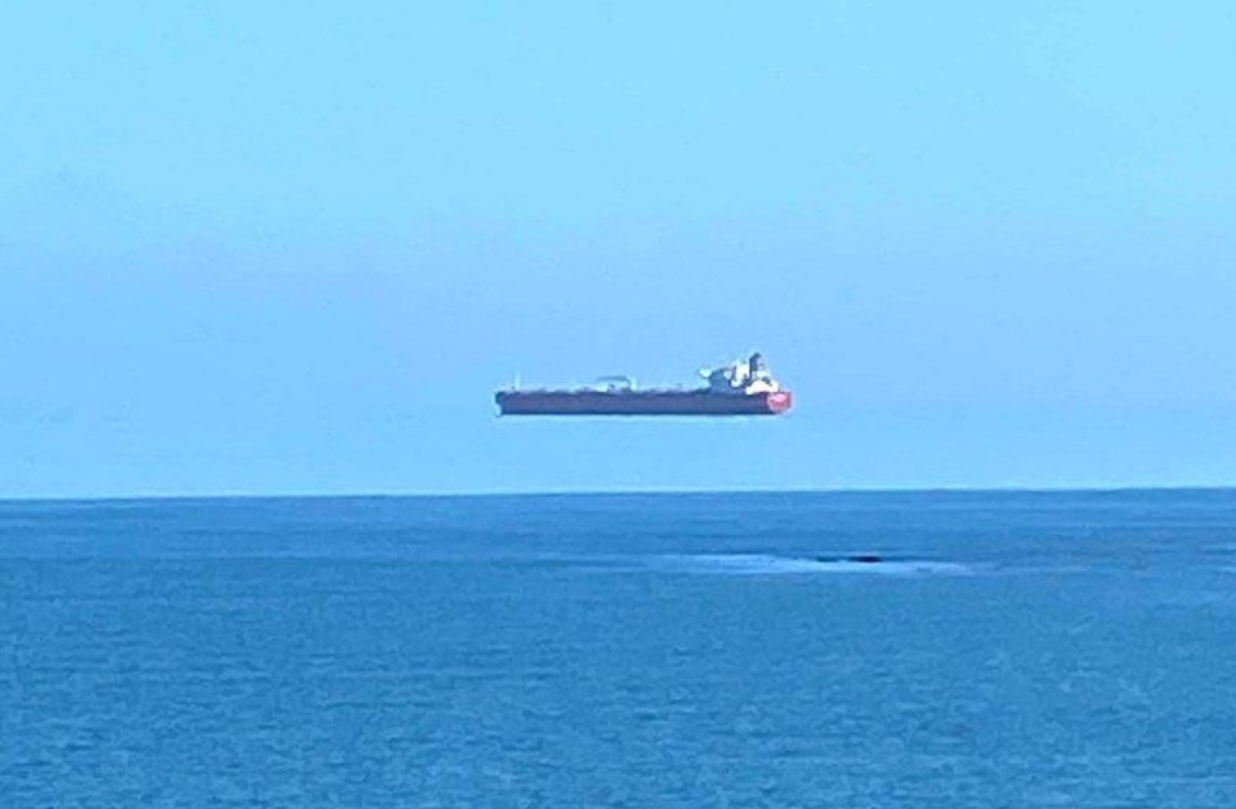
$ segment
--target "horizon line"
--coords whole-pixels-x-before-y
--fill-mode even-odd
[[[815,494],[826,495],[933,494],[950,495],[973,494],[1101,494],[1175,492],[1236,492],[1236,484],[1158,484],[1150,485],[1016,486],[899,486],[788,488],[732,487],[710,488],[640,488],[509,490],[441,492],[377,492],[239,493],[86,495],[78,496],[42,495],[12,497],[0,495],[0,504],[46,503],[169,502],[228,500],[297,500],[474,499],[569,497],[645,496],[652,497],[727,495],[796,495]]]

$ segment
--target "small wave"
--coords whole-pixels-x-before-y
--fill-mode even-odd
[[[843,574],[859,574],[897,576],[936,575],[966,575],[973,572],[972,568],[963,564],[936,560],[884,559],[869,556],[830,558],[790,557],[762,554],[699,554],[655,557],[654,567],[677,572],[731,575]]]

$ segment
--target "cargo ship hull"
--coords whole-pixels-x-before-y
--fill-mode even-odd
[[[579,415],[615,416],[743,416],[776,415],[786,412],[792,405],[792,394],[788,391],[746,394],[722,394],[703,389],[687,391],[502,391],[495,396],[501,415],[535,415],[556,416]]]

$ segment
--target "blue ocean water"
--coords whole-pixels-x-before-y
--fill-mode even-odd
[[[0,503],[0,807],[464,807],[575,806],[1236,807],[1236,491],[1099,493],[797,494],[229,500]],[[846,561],[854,553],[879,553],[882,564]]]

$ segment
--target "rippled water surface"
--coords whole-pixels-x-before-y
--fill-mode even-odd
[[[236,806],[343,807],[684,806],[1083,806],[1236,807],[1236,492],[1178,492],[1031,494],[831,494],[0,503],[0,807]]]

